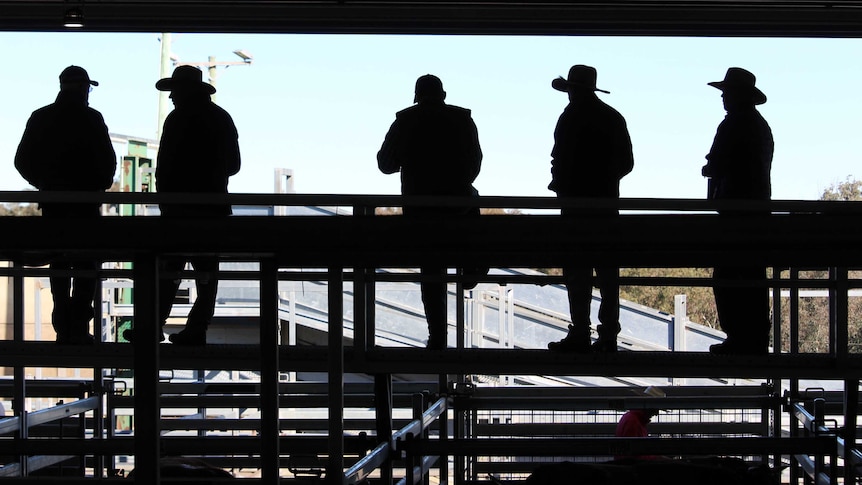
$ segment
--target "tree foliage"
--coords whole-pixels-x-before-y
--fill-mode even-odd
[[[650,286],[638,285],[620,286],[620,297],[669,314],[674,314],[674,296],[679,295],[686,295],[688,317],[691,321],[714,328],[718,326],[718,319],[712,289],[708,286],[676,286],[668,284]],[[621,277],[676,278],[691,278],[702,279],[708,283],[712,273],[711,268],[623,268],[620,272]]]
[[[820,200],[829,201],[858,201],[862,200],[862,181],[856,180],[851,176],[847,176],[844,181],[832,184],[823,191]]]
[[[41,212],[37,204],[13,203],[0,204],[0,216],[40,216]]]

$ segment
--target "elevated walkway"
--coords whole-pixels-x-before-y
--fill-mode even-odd
[[[256,300],[243,293],[257,292],[256,343],[188,348],[157,344],[156,331],[131,345],[109,342],[90,347],[61,347],[27,337],[23,306],[12,307],[12,339],[0,342],[0,364],[13,368],[11,391],[18,436],[0,444],[0,450],[44,456],[67,455],[70,448],[90,460],[85,469],[104,479],[112,456],[132,453],[143,483],[157,482],[158,456],[163,451],[195,450],[225,457],[249,456],[261,483],[277,483],[291,456],[310,451],[319,458],[327,483],[358,483],[367,478],[411,483],[430,472],[444,482],[479,482],[482,459],[499,464],[522,454],[539,458],[607,455],[617,449],[685,455],[705,450],[692,444],[711,428],[700,424],[679,437],[667,421],[668,435],[644,441],[578,436],[555,442],[570,447],[556,453],[541,419],[565,425],[560,430],[607,432],[607,423],[581,428],[590,412],[602,410],[611,421],[626,407],[648,404],[612,394],[642,390],[646,383],[662,382],[697,393],[688,400],[682,394],[663,401],[681,417],[689,411],[753,409],[719,436],[706,435],[722,453],[765,457],[771,464],[792,463],[799,483],[804,475],[827,481],[854,477],[860,358],[848,348],[850,330],[847,306],[850,290],[862,285],[849,271],[862,263],[858,251],[862,230],[853,223],[861,213],[855,206],[783,203],[764,205],[776,215],[757,218],[716,218],[705,204],[634,201],[617,221],[565,220],[555,215],[482,217],[477,220],[372,217],[369,207],[399,205],[403,199],[346,198],[333,206],[355,206],[351,216],[238,216],[218,223],[225,237],[212,239],[205,220],[163,220],[158,217],[105,218],[95,221],[51,221],[38,218],[0,218],[0,228],[7,233],[0,254],[12,262],[25,255],[59,252],[133,264],[131,268],[100,269],[102,280],[133,280],[135,299],[130,311],[137,321],[154,321],[160,257],[171,255],[217,255],[225,261],[258,265],[223,271],[224,281],[240,281],[232,310],[254,319],[253,311],[239,305]],[[567,321],[561,279],[509,268],[490,275],[471,296],[470,304],[453,303],[451,350],[432,351],[421,348],[426,331],[411,269],[426,264],[486,264],[495,268],[553,267],[563,261],[641,267],[685,267],[739,262],[776,266],[772,280],[746,283],[772,288],[775,294],[813,287],[828,290],[831,306],[828,350],[817,355],[798,352],[798,298],[790,299],[790,319],[776,319],[774,351],[764,356],[712,356],[689,342],[709,337],[685,329],[686,350],[667,351],[669,322],[642,308],[625,309],[623,344],[630,350],[611,354],[561,355],[542,350],[545,344],[562,336]],[[104,407],[94,411],[83,437],[42,440],[26,439],[27,367],[85,367],[93,370],[92,394],[125,397],[117,371],[134,368],[134,399],[110,399],[134,413],[133,436],[118,434]],[[831,380],[843,388],[841,425],[831,426],[822,411],[809,420],[799,409],[803,378]],[[185,382],[158,382],[174,371],[213,368],[260,377],[243,392],[225,387],[190,390]],[[325,395],[325,431],[287,436],[281,413],[301,403],[320,402]],[[257,406],[254,425],[224,420],[224,430],[200,408],[219,410],[234,397],[242,407]],[[739,386],[696,385],[735,378],[764,382],[757,398],[706,393],[705,388],[734,389]],[[427,376],[427,390],[395,405],[395,376]],[[12,267],[0,269],[10,280],[14,302],[20,302],[25,279],[47,277],[47,270]],[[287,372],[318,374],[322,391],[305,393],[282,379]],[[627,284],[709,285],[714,282],[696,279],[656,278],[627,280]],[[373,413],[374,433],[355,434],[352,412]],[[815,281],[798,278],[798,268],[826,268],[831,277]],[[483,396],[483,382],[502,391],[521,388],[532,395]],[[355,400],[350,384],[371,385],[373,400]],[[579,396],[563,391],[588,389],[597,382],[606,396]],[[493,419],[508,417],[525,426],[499,429]],[[273,197],[272,205],[304,203],[303,198]],[[527,465],[509,467],[512,480],[520,479]],[[530,447],[516,450],[513,438],[529,438]],[[511,200],[482,200],[482,204],[510,206]],[[529,199],[530,207],[561,202]],[[104,239],[107,233],[127,235],[118,242]],[[694,231],[689,239],[677,237],[682,229]],[[531,385],[501,386],[510,375],[513,382]],[[453,230],[464,236],[455,241],[447,235]],[[164,416],[182,408],[188,415]],[[792,336],[782,353],[782,336]],[[784,303],[773,302],[776,316]],[[161,198],[137,195],[153,203]],[[460,276],[449,275],[454,287]]]

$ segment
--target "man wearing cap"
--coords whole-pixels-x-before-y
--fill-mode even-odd
[[[28,121],[15,157],[15,167],[28,182],[40,191],[104,192],[112,185],[117,162],[104,119],[98,111],[88,106],[89,93],[98,82],[91,80],[85,70],[78,66],[69,66],[59,75],[60,91],[54,103],[34,111]],[[50,282],[53,301],[52,324],[56,332],[56,341],[61,344],[92,344],[95,340],[89,332],[89,320],[94,317],[93,301],[95,296],[96,280],[92,275],[72,278],[65,276],[50,276]],[[43,217],[69,220],[73,224],[75,219],[96,218],[101,216],[99,203],[73,203],[57,202],[40,204]],[[92,272],[98,267],[98,261],[86,259],[71,260],[60,258],[51,262],[50,270],[83,270]]]
[[[633,167],[632,146],[626,123],[621,114],[598,98],[596,91],[610,93],[596,87],[597,74],[595,68],[583,65],[574,65],[569,71],[567,79],[560,77],[551,82],[554,89],[568,93],[569,103],[557,122],[554,135],[555,143],[552,152],[552,180],[548,188],[562,198],[590,198],[610,200],[619,199],[619,182]],[[617,350],[617,336],[620,330],[619,317],[619,269],[615,267],[595,267],[565,265],[563,271],[567,288],[572,323],[565,338],[548,344],[549,350],[560,352],[613,352]],[[598,338],[591,346],[590,331],[590,316],[594,268],[596,275],[596,282],[602,297],[599,312]],[[580,216],[611,218],[619,215],[616,208],[580,208],[563,207],[562,214],[565,218]],[[588,231],[589,226],[578,229]]]
[[[745,69],[733,67],[728,69],[724,80],[707,84],[720,90],[727,115],[718,128],[706,164],[702,169],[702,175],[709,178],[708,200],[766,201],[771,198],[770,176],[774,145],[770,127],[755,107],[766,102],[766,95],[755,86],[755,76]],[[713,288],[720,325],[727,335],[726,341],[710,346],[710,352],[718,354],[752,354],[767,353],[770,326],[768,292],[767,287],[721,286],[718,282],[722,280],[763,283],[766,277],[766,269],[762,266],[721,265],[714,268],[713,277],[716,282]],[[759,212],[719,211],[720,216],[749,217],[763,214]]]
[[[237,130],[231,117],[226,111],[212,102],[211,96],[216,91],[214,87],[202,81],[201,71],[193,66],[177,66],[171,77],[159,80],[155,87],[161,91],[170,91],[175,108],[165,119],[156,166],[156,190],[163,193],[194,193],[202,196],[228,193],[228,179],[239,171],[241,165]],[[205,345],[206,332],[213,316],[217,293],[217,273],[219,264],[217,258],[201,257],[197,258],[164,258],[162,271],[173,273],[182,271],[188,261],[196,272],[195,281],[197,296],[192,306],[184,329],[170,336],[170,342],[181,345]],[[219,218],[229,216],[232,212],[230,205],[160,204],[160,211],[163,218],[191,217],[212,219],[214,229]],[[180,279],[164,279],[160,281],[159,302],[159,324],[164,327],[180,284]],[[136,335],[133,330],[127,330],[123,336],[131,342]]]
[[[406,196],[436,196],[469,197],[479,195],[472,185],[480,170],[482,155],[476,126],[468,109],[445,104],[446,94],[438,77],[428,74],[418,78],[415,85],[414,105],[397,113],[377,156],[379,169],[386,174],[401,172],[401,193]],[[447,286],[444,280],[446,272],[445,266],[425,265],[421,268],[421,291],[429,330],[428,349],[445,349],[447,345]],[[445,215],[462,215],[479,216],[479,207],[465,208],[416,207],[404,206],[404,216]],[[464,269],[472,278],[488,272],[486,268]],[[472,287],[477,283],[471,280],[465,287]],[[429,275],[433,280],[426,280]]]

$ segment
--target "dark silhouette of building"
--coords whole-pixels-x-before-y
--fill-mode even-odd
[[[230,115],[210,99],[216,88],[202,81],[201,70],[191,66],[178,66],[170,77],[159,80],[156,84],[157,90],[170,91],[175,108],[165,120],[156,166],[156,188],[158,192],[189,193],[207,195],[228,193],[228,178],[238,173],[241,164],[237,130]],[[217,293],[219,264],[217,258],[203,256],[192,258],[164,258],[162,271],[178,273],[189,261],[195,271],[197,295],[183,330],[170,336],[170,342],[183,345],[202,345],[206,343],[206,331],[212,319]],[[221,218],[232,214],[230,205],[184,204],[163,204],[159,207],[163,218],[189,217]],[[169,314],[180,283],[179,279],[166,278],[161,280],[159,294],[159,324],[164,326]],[[132,330],[123,335],[130,341],[135,337]]]
[[[54,103],[34,111],[28,121],[15,157],[15,167],[28,182],[40,191],[102,192],[111,187],[116,167],[116,158],[104,119],[98,111],[88,106],[89,93],[98,82],[91,80],[86,70],[78,66],[68,66],[59,75],[60,91]],[[91,275],[73,277],[51,274],[50,279],[53,302],[52,323],[57,335],[57,342],[63,344],[92,344],[95,340],[89,332],[89,322],[94,316],[93,302],[97,279]],[[100,216],[100,203],[79,203],[52,202],[40,204],[43,217],[69,219],[96,218]],[[51,260],[51,270],[78,270],[95,271],[99,261],[80,257],[67,258],[61,255]]]
[[[583,65],[575,65],[570,68],[567,79],[557,78],[551,83],[554,89],[568,93],[569,103],[557,122],[554,135],[555,143],[552,153],[552,181],[548,188],[561,197],[619,199],[619,181],[633,169],[632,147],[625,120],[621,114],[598,98],[596,91],[607,92],[596,87],[597,74],[595,68]],[[619,317],[619,269],[615,267],[592,267],[567,265],[563,268],[568,294],[572,323],[565,339],[547,344],[550,350],[562,352],[617,351],[616,338],[620,330]],[[599,313],[598,340],[590,345],[590,314],[594,268],[596,276],[596,282],[602,297]],[[585,216],[605,218],[618,216],[618,209],[576,209],[563,207],[562,216],[580,217]],[[589,226],[578,228],[588,232]]]
[[[470,110],[444,103],[446,95],[439,77],[428,74],[418,78],[415,87],[414,105],[397,113],[377,156],[379,169],[386,174],[401,172],[401,193],[407,196],[449,196],[462,197],[479,196],[472,184],[480,170],[482,158],[477,129],[471,117]],[[428,348],[441,349],[447,347],[447,294],[445,280],[446,266],[426,265],[421,268],[422,279],[421,286],[422,298],[429,329]],[[436,214],[467,215],[479,216],[479,208],[404,206],[404,216],[419,216]],[[464,286],[474,286],[477,273],[485,273],[487,269],[464,269],[464,273],[471,273],[471,281]]]
[[[709,178],[708,199],[717,200],[765,201],[771,198],[770,176],[774,145],[771,128],[755,107],[766,102],[766,96],[755,85],[756,77],[743,68],[732,67],[727,70],[724,80],[707,84],[722,91],[722,98],[727,115],[718,128],[702,174]],[[764,286],[753,287],[720,285],[720,281],[763,283],[766,278],[766,268],[762,266],[736,265],[723,265],[714,267],[713,278],[717,281],[713,288],[720,326],[727,335],[726,341],[710,346],[710,352],[721,354],[738,354],[765,353],[768,349],[770,327],[768,289]],[[729,211],[718,211],[724,217],[754,217],[764,215],[757,212]]]

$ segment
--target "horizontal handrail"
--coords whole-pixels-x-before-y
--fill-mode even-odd
[[[370,267],[380,268],[415,267],[438,263],[447,266],[486,265],[492,267],[538,268],[571,265],[635,267],[711,267],[723,264],[793,267],[861,266],[858,248],[862,243],[862,229],[839,216],[773,216],[758,218],[721,218],[700,214],[666,216],[656,214],[607,219],[603,218],[548,216],[491,216],[478,218],[433,216],[420,218],[386,217],[299,217],[290,218],[236,217],[216,220],[204,218],[110,217],[74,220],[33,217],[0,217],[0,229],[6,235],[0,247],[0,259],[14,259],[31,254],[58,252],[87,255],[109,261],[130,261],[143,257],[174,254],[211,255],[234,260],[276,258],[279,268]],[[56,234],[75,234],[75,238],[57,238]],[[110,238],[106,234],[122,234],[123,238]],[[219,237],[210,237],[214,229],[219,231]],[[679,237],[680,231],[686,231],[686,238]]]
[[[562,207],[593,210],[607,208],[629,211],[649,211],[714,212],[720,210],[789,213],[836,213],[857,214],[862,213],[862,203],[853,201],[789,200],[753,201],[749,200],[718,200],[667,198],[569,198],[525,196],[488,196],[476,197],[322,194],[235,193],[227,194],[109,192],[43,191],[0,191],[0,202],[17,203],[65,203],[70,202],[120,204],[174,204],[256,206],[308,206],[363,207],[367,208],[413,206],[448,207],[477,206],[486,208],[541,209],[558,209]]]
[[[714,279],[708,276],[699,277],[651,276],[622,276],[618,279],[620,286],[668,286],[691,287],[714,287],[718,281],[724,286],[733,287],[763,287],[772,288],[779,285],[782,289],[794,288],[807,289],[813,288],[826,289],[837,287],[836,282],[826,279],[818,279],[785,277],[760,281],[741,282],[737,280]],[[18,266],[4,267],[0,266],[0,277],[20,276],[46,278],[53,276],[116,278],[130,279],[133,275],[132,269],[114,268],[105,268],[94,270],[58,270],[45,267]],[[564,276],[548,274],[491,274],[478,278],[481,283],[497,284],[503,286],[516,284],[551,285],[563,285],[566,281]],[[453,273],[444,276],[426,275],[415,272],[393,274],[385,271],[378,271],[375,275],[375,281],[379,283],[416,283],[422,281],[444,281],[454,283],[462,280],[463,276]],[[310,271],[305,267],[306,271],[280,270],[277,275],[279,282],[319,282],[325,285],[328,275],[322,271]],[[223,269],[217,272],[218,278],[224,281],[259,281],[261,275],[259,271]],[[174,279],[193,280],[198,275],[192,269],[181,271],[166,271],[161,273],[165,278]],[[854,289],[862,288],[862,278],[851,278],[844,283],[847,288]],[[135,284],[131,280],[104,285],[116,288],[133,288]],[[345,268],[342,273],[342,278],[351,279],[356,274],[351,268]],[[328,292],[326,285],[318,289],[303,288],[304,292]]]
[[[570,438],[541,438],[517,439],[509,437],[501,438],[450,439],[445,441],[435,440],[408,440],[400,443],[401,451],[418,455],[483,456],[553,456],[661,454],[668,455],[755,455],[768,453],[787,454],[813,454],[828,455],[835,452],[835,436],[817,436],[813,437],[744,437],[722,438],[630,438],[608,437]]]

